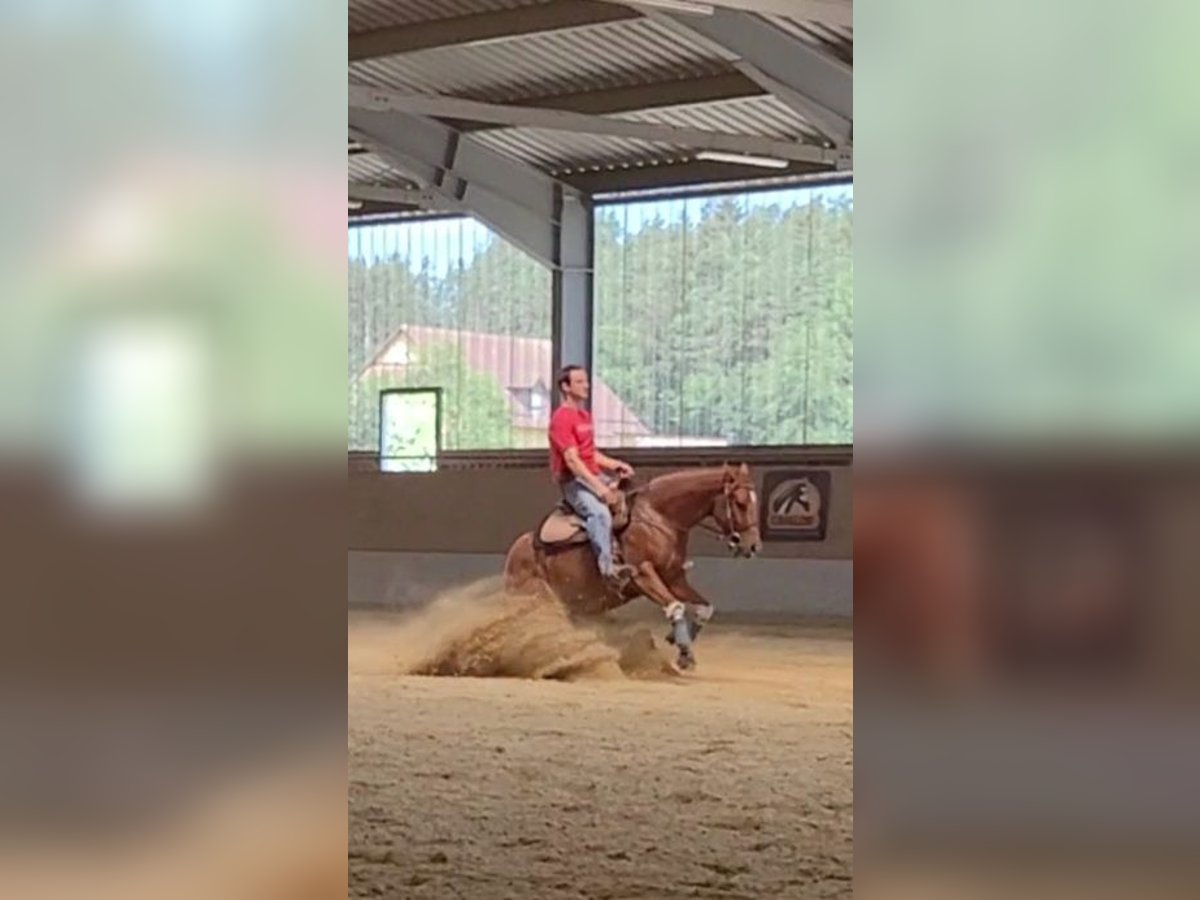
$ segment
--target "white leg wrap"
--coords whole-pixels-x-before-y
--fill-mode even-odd
[[[665,615],[668,621],[675,622],[684,617],[685,613],[685,607],[682,602],[676,601],[666,607],[665,611]]]
[[[701,624],[707,623],[712,617],[714,610],[713,606],[710,604],[703,605],[699,604],[692,604],[690,607],[692,618],[697,622]]]

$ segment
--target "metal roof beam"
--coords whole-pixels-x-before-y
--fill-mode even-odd
[[[461,208],[431,190],[417,190],[376,185],[350,183],[348,185],[348,198],[352,200],[371,201],[382,203],[404,204],[426,209],[464,212]]]
[[[740,72],[728,72],[723,74],[665,81],[633,86],[595,90],[525,99],[521,101],[524,106],[542,109],[554,109],[594,115],[604,115],[660,108],[717,102],[759,96],[767,93],[766,89]],[[492,123],[469,123],[465,130],[473,131],[488,130],[506,127]]]
[[[374,217],[397,217],[408,214],[417,214],[422,212],[419,208],[408,204],[400,204],[377,201],[363,200],[365,201],[356,201],[359,205],[349,208],[347,215],[348,224],[353,225],[370,219]],[[427,218],[423,214],[421,218]],[[452,213],[447,215],[456,215]]]
[[[852,141],[853,105],[853,70],[843,62],[792,36],[760,16],[718,8],[709,16],[655,13],[654,18],[690,35],[700,38],[736,57],[734,66],[793,108],[820,130],[838,147],[848,147]]]
[[[596,115],[602,115],[725,101],[762,96],[768,93],[764,87],[737,71],[716,75],[665,81],[641,85],[578,92],[524,99],[522,105],[544,109],[557,109]],[[504,125],[463,120],[456,126],[466,133],[503,129]],[[365,148],[352,144],[348,154],[353,155],[369,152]]]
[[[794,20],[819,22],[828,25],[845,28],[853,28],[853,9],[852,0],[697,0],[693,3],[688,0],[683,0],[682,6],[694,6],[699,13],[706,8],[724,8],[761,14],[785,16]],[[605,0],[607,2],[648,9],[671,8],[673,0],[663,0],[661,7],[656,0]]]
[[[349,35],[349,61],[353,62],[441,47],[458,46],[637,18],[639,14],[635,10],[617,5],[589,0],[554,0],[548,3],[505,10],[471,14],[382,28]]]
[[[608,170],[580,172],[562,177],[572,185],[590,195],[725,183],[761,181],[765,179],[777,179],[788,176],[827,175],[832,174],[828,166],[808,163],[793,163],[785,170],[769,170],[758,167],[713,162],[695,161],[673,164],[633,166]]]
[[[825,148],[804,144],[797,140],[718,132],[653,123],[640,122],[555,110],[487,103],[446,96],[411,94],[352,84],[348,90],[351,109],[399,112],[492,122],[498,124],[613,136],[672,144],[696,149],[767,156],[781,159],[835,165],[838,155]]]
[[[350,136],[408,175],[439,198],[472,214],[548,267],[561,268],[560,214],[566,200],[582,200],[579,192],[545,174],[483,146],[461,132],[435,120],[403,112],[362,110],[351,107],[348,112]]]

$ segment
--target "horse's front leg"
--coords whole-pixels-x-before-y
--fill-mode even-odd
[[[674,597],[686,605],[686,618],[690,639],[693,643],[704,625],[711,619],[714,609],[713,604],[688,583],[685,574],[681,573],[678,577],[672,580],[668,586]],[[675,639],[673,628],[670,640],[674,643]]]
[[[694,666],[695,659],[691,649],[693,632],[687,616],[684,602],[669,588],[652,562],[645,561],[638,565],[633,580],[640,591],[663,608],[665,614],[672,627],[672,641],[678,649],[677,664],[681,669],[688,669]]]

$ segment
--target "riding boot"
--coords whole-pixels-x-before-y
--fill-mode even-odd
[[[635,573],[633,567],[622,563],[618,563],[614,565],[612,572],[605,576],[607,582],[613,587],[619,590],[623,590],[628,585]]]
[[[614,537],[612,545],[612,552],[614,564],[612,573],[606,576],[606,580],[615,588],[622,590],[626,587],[636,573],[633,567],[624,563],[619,541]]]

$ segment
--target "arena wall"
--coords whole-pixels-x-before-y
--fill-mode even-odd
[[[557,499],[540,454],[449,455],[434,474],[383,474],[372,456],[350,457],[348,595],[351,606],[413,607],[422,604],[442,590],[500,573],[507,547],[522,532],[534,526]],[[849,448],[733,452],[737,459],[749,462],[761,487],[765,475],[773,471],[829,472],[825,540],[765,542],[763,556],[754,560],[734,560],[716,539],[698,531],[690,544],[695,564],[691,581],[722,610],[756,616],[848,618],[852,615],[852,503],[851,454]],[[716,464],[721,458],[705,451],[632,451],[625,455],[644,478],[692,465]]]

